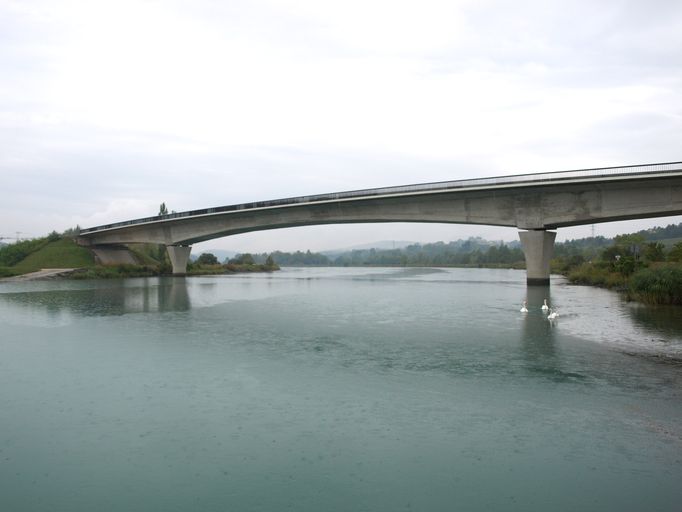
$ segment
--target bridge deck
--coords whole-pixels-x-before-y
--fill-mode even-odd
[[[451,191],[549,185],[570,182],[600,181],[626,179],[648,178],[682,172],[682,161],[631,166],[623,166],[537,173],[416,184],[303,196],[217,207],[173,213],[161,216],[153,216],[82,229],[80,234],[85,235],[128,226],[191,217],[197,217],[235,211],[279,207],[312,203],[370,198],[381,196],[395,196],[413,194],[441,193]]]

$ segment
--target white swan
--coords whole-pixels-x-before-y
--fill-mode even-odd
[[[541,308],[543,311],[547,312],[549,311],[549,307],[547,303],[547,299],[544,299],[544,303]]]
[[[524,301],[522,306],[520,310],[520,312],[525,313],[529,312],[528,311],[527,307],[527,303],[528,302]]]
[[[558,312],[555,310],[551,310],[551,311],[547,318],[550,320],[553,320],[557,318],[558,316]]]

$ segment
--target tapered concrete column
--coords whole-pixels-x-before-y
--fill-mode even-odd
[[[556,232],[541,230],[536,230],[532,231],[519,231],[519,235],[525,257],[527,270],[527,285],[549,285],[550,267],[550,261],[553,255],[554,243]]]
[[[166,246],[172,265],[172,269],[173,275],[182,275],[186,274],[188,262],[191,250],[191,246],[178,246],[170,245]]]

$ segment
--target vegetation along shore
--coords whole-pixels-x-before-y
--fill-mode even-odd
[[[75,242],[75,229],[61,234],[54,232],[47,236],[0,246],[0,278],[12,277],[24,275],[48,268],[74,269],[64,277],[74,279],[141,277],[171,275],[172,268],[164,246],[153,244],[136,245],[124,248],[128,255],[129,263],[104,263],[98,259],[96,252],[88,248],[80,246]],[[279,270],[279,266],[270,258],[258,264],[250,254],[243,254],[221,263],[211,254],[201,254],[198,259],[188,265],[187,275],[229,274],[240,272],[267,272]]]
[[[682,304],[682,223],[611,237],[592,237],[556,243],[551,272],[562,274],[573,284],[590,285],[614,289],[625,294],[628,299],[650,304]],[[221,262],[212,253],[203,253],[188,265],[188,275],[228,274],[238,272],[267,272],[279,269],[279,265],[288,266],[413,266],[526,268],[519,242],[506,243],[470,238],[446,243],[413,244],[391,249],[366,249],[318,253],[307,251],[241,254]],[[0,246],[0,277],[18,276],[46,268],[76,268],[68,277],[75,279],[153,276],[171,274],[171,266],[164,247],[155,244],[135,245],[125,248],[133,258],[131,263],[102,264],[93,250],[75,244],[76,229],[60,234],[54,232],[47,236]]]

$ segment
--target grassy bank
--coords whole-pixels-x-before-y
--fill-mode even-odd
[[[552,262],[552,271],[562,274],[573,284],[589,285],[613,289],[623,292],[628,299],[648,304],[682,305],[682,242],[672,240],[667,244],[657,241],[647,241],[641,233],[617,235],[610,244],[586,245],[575,242],[565,244],[557,257]],[[594,242],[599,240],[593,238],[587,240]]]
[[[623,290],[627,289],[628,278],[621,273],[612,271],[607,267],[598,264],[590,263],[584,263],[578,266],[561,273],[573,284],[588,285],[612,289]]]
[[[48,242],[37,250],[29,254],[22,260],[12,267],[21,274],[32,272],[45,268],[86,268],[95,266],[95,260],[93,254],[87,249],[77,245],[73,239],[66,238],[62,238],[57,240]]]
[[[643,262],[639,267],[629,272],[624,273],[602,263],[584,263],[563,273],[572,284],[596,286],[615,290],[624,293],[627,299],[648,304],[655,304],[682,305],[682,264],[675,262],[655,262],[647,264]]]
[[[16,276],[20,274],[17,270],[10,267],[2,266],[0,266],[0,278]]]
[[[95,260],[93,254],[88,249],[78,246],[73,239],[62,237],[56,234],[52,234],[47,237],[23,241],[0,248],[0,277],[10,277],[25,274],[43,269],[56,268],[87,268],[95,266]]]
[[[74,279],[105,279],[135,277],[149,277],[167,275],[171,275],[171,269],[169,265],[138,265],[121,264],[109,266],[98,266],[81,270],[70,275],[69,278]],[[190,264],[186,275],[190,276],[211,275],[218,275],[249,272],[268,272],[279,270],[278,266],[269,266],[260,264],[248,265],[236,265],[232,264],[226,265],[204,265]]]
[[[194,263],[188,265],[188,270],[187,275],[215,275],[241,273],[262,272],[272,272],[280,269],[279,265],[273,264],[233,264],[235,263],[221,264],[205,265]]]
[[[145,265],[120,264],[116,265],[104,266],[100,265],[87,268],[82,268],[66,277],[79,280],[84,279],[115,279],[135,277],[151,277],[161,275],[159,271],[158,267]]]
[[[68,277],[74,279],[104,279],[169,275],[173,272],[167,257],[165,247],[154,244],[146,244],[132,247],[131,251],[139,264],[98,265],[93,252],[87,248],[79,246],[74,239],[53,233],[47,237],[23,241],[0,248],[0,277],[12,277],[50,268],[72,268],[79,269]],[[243,263],[215,264],[189,263],[187,275],[205,275],[228,274],[242,272],[267,272],[280,269],[274,262],[270,260],[269,264]]]
[[[632,299],[645,303],[652,304],[671,304],[682,305],[682,266],[678,264],[674,265],[658,265],[643,269],[634,273],[630,279],[629,284],[628,293]]]

